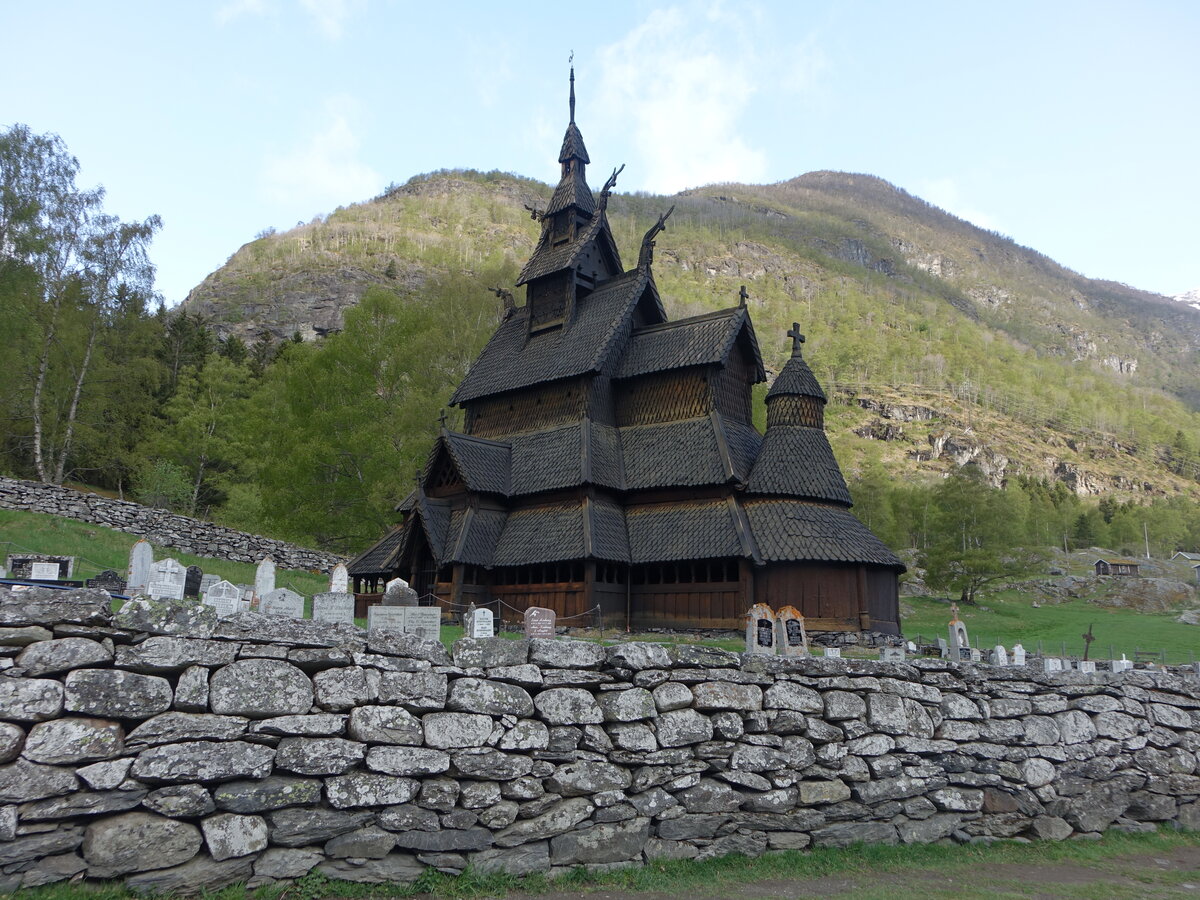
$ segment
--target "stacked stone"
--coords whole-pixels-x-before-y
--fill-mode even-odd
[[[746,656],[715,649],[632,643],[609,647],[571,640],[460,640],[452,650],[395,632],[247,614],[220,619],[195,604],[133,600],[113,615],[105,592],[0,591],[0,891],[71,878],[120,879],[136,891],[187,893],[243,881],[255,885],[318,871],[330,877],[365,882],[410,882],[425,870],[527,873],[640,864],[647,860],[876,843],[1053,839],[1170,821],[1198,825],[1200,696],[1196,682],[1171,673],[1045,674],[921,659],[910,664]]]
[[[59,486],[0,476],[0,507],[55,515],[103,526],[146,538],[156,545],[204,557],[254,563],[270,555],[281,568],[327,572],[345,559],[339,556],[252,534],[241,532],[211,523],[126,501],[112,499]]]

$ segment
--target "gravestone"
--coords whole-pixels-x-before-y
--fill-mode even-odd
[[[345,592],[326,592],[313,595],[312,620],[319,621],[354,624],[355,598],[353,594]]]
[[[259,612],[265,615],[276,615],[299,619],[304,618],[304,599],[302,595],[286,588],[278,588],[260,597]]]
[[[236,585],[240,591],[240,599],[249,602],[254,598],[254,585],[241,584]]]
[[[153,563],[153,547],[146,539],[141,539],[135,543],[131,549],[127,574],[127,592],[132,595],[144,592],[149,580],[150,567]]]
[[[824,658],[840,659],[842,655],[841,652],[841,648],[837,647],[828,647],[824,648]]]
[[[1093,674],[1097,672],[1096,662],[1092,660],[1081,660],[1078,664],[1078,672],[1083,673]]]
[[[1043,670],[1048,673],[1053,672],[1059,672],[1063,671],[1063,660],[1056,658],[1048,657],[1043,659]]]
[[[1026,651],[1019,642],[1012,647],[1012,666],[1022,666],[1026,665]]]
[[[418,606],[416,607],[404,607],[406,614],[404,629],[405,633],[413,634],[425,640],[435,642],[440,642],[441,610],[438,606]]]
[[[780,654],[786,656],[809,656],[809,649],[804,617],[798,610],[791,606],[785,606],[776,613],[776,641]]]
[[[991,652],[991,664],[1001,667],[1007,667],[1009,663],[1007,650],[1001,645],[996,645]]]
[[[407,631],[408,618],[407,613],[414,607],[398,606],[387,606],[377,604],[367,607],[368,631],[381,628],[392,629],[399,631]]]
[[[916,653],[918,649],[916,644],[912,640],[905,642],[905,648],[908,653]]]
[[[203,604],[212,607],[219,617],[231,616],[238,612],[242,593],[240,587],[222,579],[210,586],[200,599]]]
[[[151,563],[145,592],[153,599],[183,599],[186,576],[186,568],[174,558],[168,558]]]
[[[276,589],[275,581],[276,567],[275,561],[271,556],[267,556],[259,562],[256,570],[253,597],[259,598]]]
[[[201,595],[212,585],[221,580],[220,576],[207,573],[201,576],[199,591],[200,595]]]
[[[55,581],[60,580],[60,565],[56,562],[46,562],[36,561],[30,563],[30,580],[49,581]]]
[[[525,610],[523,618],[524,631],[526,638],[554,638],[556,614],[553,610],[546,608],[530,607]]]
[[[938,637],[936,640],[936,644],[939,654],[943,658],[949,658],[949,646],[945,639]]]
[[[950,658],[954,660],[971,661],[970,644],[965,624],[959,619],[957,603],[951,605],[952,618],[948,625],[949,635],[949,648]]]
[[[383,606],[401,606],[414,607],[418,605],[418,595],[402,578],[395,578],[387,583],[382,601]]]
[[[883,647],[880,652],[880,661],[888,663],[903,663],[906,658],[905,649],[902,647]]]
[[[105,570],[97,575],[97,576],[86,581],[86,586],[90,588],[99,588],[107,591],[111,594],[123,595],[125,593],[126,585],[114,570]]]
[[[1131,670],[1135,667],[1133,661],[1129,661],[1123,653],[1121,660],[1112,660],[1111,667],[1113,673],[1117,673]]]
[[[329,592],[347,592],[348,588],[348,570],[344,563],[339,563],[333,569],[331,573]]]
[[[750,654],[761,654],[772,655],[777,652],[775,637],[775,625],[776,617],[770,606],[760,603],[753,605],[746,615],[747,622],[746,629],[746,652]]]
[[[968,648],[967,653],[966,660],[974,663],[978,663],[982,662],[982,651],[974,648]]]
[[[184,588],[184,597],[199,597],[204,572],[199,566],[193,565],[187,567]]]
[[[491,609],[484,607],[470,610],[469,623],[466,634],[472,638],[490,638],[495,636],[494,615]]]

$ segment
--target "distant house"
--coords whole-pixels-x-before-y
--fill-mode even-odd
[[[1182,560],[1194,563],[1200,563],[1200,553],[1196,552],[1190,552],[1178,551],[1170,558],[1173,560]]]
[[[1137,576],[1139,572],[1139,561],[1135,559],[1114,557],[1098,558],[1095,563],[1095,575],[1114,575]]]
[[[1193,566],[1193,569],[1195,574],[1195,578],[1198,585],[1200,585],[1200,564]]]

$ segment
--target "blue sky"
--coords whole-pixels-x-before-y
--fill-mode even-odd
[[[596,184],[617,164],[628,164],[617,188],[665,193],[721,181],[775,182],[821,168],[874,174],[983,227],[1004,233],[1082,273],[1172,295],[1200,287],[1200,178],[1200,2],[1126,2],[890,2],[799,0],[791,2],[415,3],[398,0],[214,0],[210,2],[0,2],[6,76],[0,84],[0,128],[17,122],[60,135],[82,164],[81,184],[107,187],[107,210],[129,220],[159,213],[165,225],[153,247],[160,289],[170,305],[268,225],[282,230],[436,168],[502,169],[552,182],[566,114],[567,54],[575,51],[579,123],[591,153]]]

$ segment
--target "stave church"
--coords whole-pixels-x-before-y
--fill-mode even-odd
[[[449,401],[465,412],[461,433],[442,425],[415,490],[398,505],[403,521],[348,565],[357,593],[398,576],[452,613],[474,602],[512,620],[528,607],[551,607],[563,624],[587,623],[598,610],[607,628],[737,629],[754,602],[800,610],[810,631],[868,631],[899,635],[898,579],[905,566],[851,511],[851,497],[824,430],[825,395],[803,356],[799,325],[790,330],[791,355],[767,393],[765,434],[753,426],[751,387],[767,378],[745,295],[730,309],[669,321],[653,274],[654,248],[669,211],[644,235],[634,266],[626,268],[605,214],[617,171],[596,195],[587,182],[588,151],[575,120],[574,75],[571,71],[569,119],[559,156],[561,178],[546,209],[533,211],[541,235],[516,284],[524,303],[506,299],[504,318]]]

